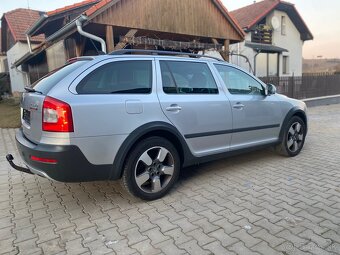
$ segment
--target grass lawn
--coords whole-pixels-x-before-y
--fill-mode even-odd
[[[20,127],[21,123],[20,122],[20,106],[19,102],[16,101],[18,100],[10,99],[7,99],[0,101],[0,128],[16,128]]]

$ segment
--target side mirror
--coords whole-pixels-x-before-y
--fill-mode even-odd
[[[267,95],[269,96],[275,94],[276,94],[276,89],[275,85],[271,84],[267,84]]]

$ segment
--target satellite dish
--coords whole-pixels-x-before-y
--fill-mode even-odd
[[[271,20],[271,24],[274,30],[277,30],[280,26],[280,22],[278,18],[279,17],[273,16]]]

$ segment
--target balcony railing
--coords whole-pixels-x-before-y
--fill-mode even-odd
[[[264,25],[260,25],[254,30],[252,32],[251,42],[258,43],[268,44],[272,44],[272,32],[273,34],[271,27]]]

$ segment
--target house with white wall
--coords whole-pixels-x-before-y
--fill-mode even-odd
[[[20,8],[3,14],[1,21],[1,35],[0,52],[6,53],[7,65],[10,76],[11,84],[11,92],[23,92],[25,86],[29,85],[29,81],[26,73],[21,70],[21,67],[16,67],[12,64],[30,51],[25,32],[29,29],[28,28],[40,18],[41,12],[33,10]],[[45,40],[43,35],[39,35],[31,39],[31,47],[35,47]]]
[[[309,29],[294,5],[288,2],[277,0],[263,0],[230,12],[231,14],[238,22],[246,34],[244,42],[230,46],[230,62],[240,66],[259,77],[274,76],[302,76],[302,53],[304,42],[308,40],[312,40],[313,36]]]

